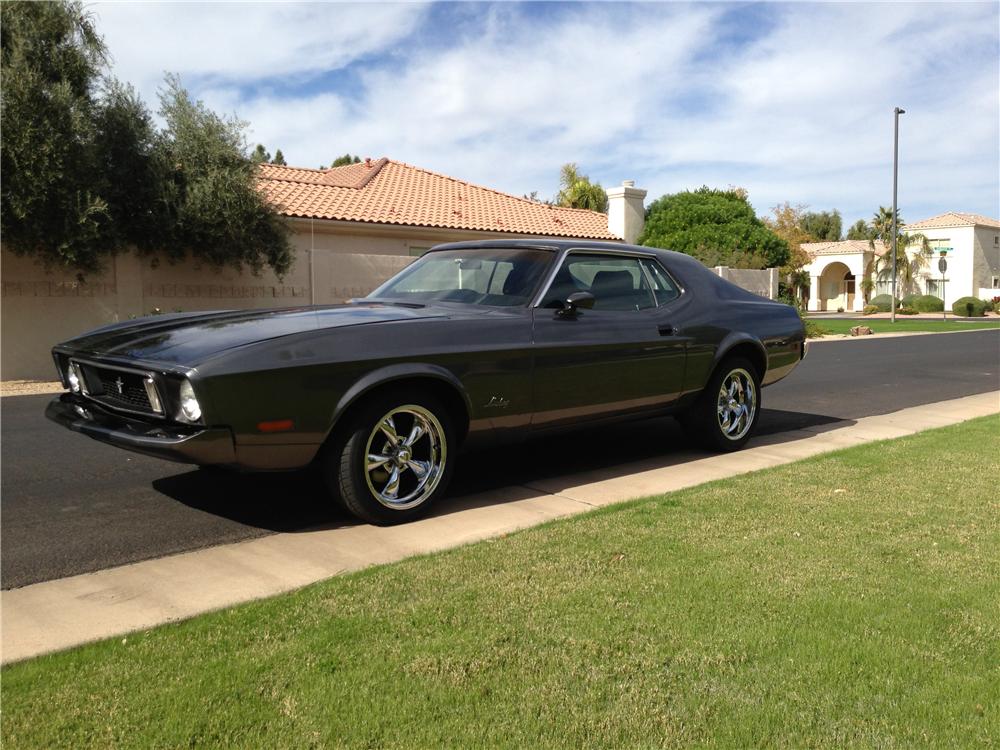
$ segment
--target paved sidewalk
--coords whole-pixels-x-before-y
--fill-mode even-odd
[[[893,438],[1000,412],[1000,390],[859,419],[762,437],[741,452],[724,455],[685,452],[456,499],[449,499],[435,516],[408,525],[386,528],[362,525],[268,536],[0,592],[2,611],[2,662],[6,663],[145,628],[290,590],[348,571],[473,542],[631,498],[662,493],[880,439]]]

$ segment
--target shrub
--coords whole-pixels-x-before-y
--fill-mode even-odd
[[[915,315],[919,312],[912,307],[910,307],[903,305],[898,308],[896,312],[901,315]]]
[[[870,305],[876,306],[880,312],[890,312],[892,305],[892,296],[886,294],[876,296],[870,300]],[[900,302],[897,298],[896,303],[897,309],[900,305]]]
[[[903,297],[900,302],[900,306],[911,307],[915,307],[914,303],[921,295],[912,293]]]
[[[842,307],[838,307],[837,310],[838,313],[842,313],[844,312],[844,308]]]
[[[958,299],[953,303],[952,310],[955,315],[963,317],[983,317],[985,313],[985,303],[977,298],[968,296]]]
[[[800,308],[795,308],[804,326],[806,338],[819,338],[823,336],[828,332],[814,321],[814,320],[804,317]]]
[[[864,315],[869,315],[874,314],[880,312],[880,308],[876,305],[872,304],[864,305],[863,312]]]
[[[982,300],[984,304],[984,308],[986,312],[992,312],[996,310],[996,303],[992,300],[986,300]]]
[[[923,295],[916,297],[913,301],[911,306],[919,312],[942,312],[944,309],[944,303],[942,299],[932,295]]]

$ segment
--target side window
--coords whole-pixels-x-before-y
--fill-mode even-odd
[[[637,258],[594,255],[574,254],[568,256],[557,273],[542,304],[545,307],[559,308],[570,294],[579,291],[588,291],[595,296],[594,310],[615,311],[636,311],[654,307],[656,303],[646,277]]]
[[[674,282],[666,273],[658,262],[648,259],[641,260],[641,262],[648,272],[653,284],[653,289],[655,296],[657,305],[661,306],[675,299],[680,295],[680,291]]]

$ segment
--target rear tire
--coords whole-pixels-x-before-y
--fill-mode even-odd
[[[723,361],[716,369],[705,388],[692,406],[678,416],[686,432],[703,447],[712,451],[729,452],[741,449],[752,435],[757,423],[761,406],[761,395],[760,378],[751,362],[743,357],[732,357]]]
[[[451,416],[441,402],[429,395],[386,394],[372,399],[354,415],[340,439],[325,459],[324,474],[331,491],[340,498],[347,509],[361,520],[379,525],[390,525],[408,522],[426,514],[432,503],[444,493],[450,480],[454,463],[455,433]]]

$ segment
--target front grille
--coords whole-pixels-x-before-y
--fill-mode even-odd
[[[129,371],[107,368],[81,363],[85,380],[91,397],[110,406],[135,412],[155,414],[149,399],[145,385],[145,375]]]

